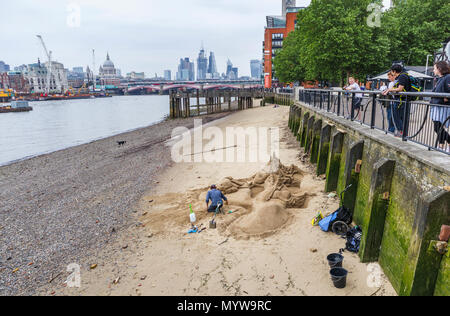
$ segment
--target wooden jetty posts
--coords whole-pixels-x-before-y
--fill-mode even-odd
[[[240,89],[238,90],[219,90],[175,91],[170,91],[170,118],[185,118],[203,115],[223,112],[244,110],[253,107],[253,100],[256,98],[264,98],[264,91],[261,89]]]

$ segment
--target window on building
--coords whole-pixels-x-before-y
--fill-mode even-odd
[[[282,33],[275,33],[273,34],[272,35],[272,39],[282,39],[284,38],[284,34]]]
[[[276,40],[272,41],[272,47],[277,48],[281,48],[283,45],[283,41],[281,40]]]

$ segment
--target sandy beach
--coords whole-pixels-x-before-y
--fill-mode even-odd
[[[44,295],[151,295],[162,296],[185,295],[190,296],[207,295],[236,296],[293,295],[297,296],[334,295],[371,296],[397,295],[377,265],[362,264],[356,254],[345,252],[344,266],[349,272],[347,286],[343,291],[336,289],[330,279],[327,256],[345,247],[345,240],[331,233],[325,233],[310,223],[319,210],[326,215],[338,209],[339,200],[324,193],[324,179],[314,175],[314,168],[302,159],[302,152],[287,126],[289,107],[263,107],[235,113],[209,124],[222,130],[228,127],[259,127],[280,128],[280,161],[282,166],[278,171],[268,170],[266,163],[169,163],[165,158],[160,168],[148,173],[146,178],[148,187],[133,196],[138,197],[123,213],[136,215],[136,219],[102,247],[82,257],[78,256],[71,261],[80,265],[81,287],[69,288],[65,282],[70,273],[60,269],[60,276],[40,288],[38,293]],[[204,200],[209,186],[214,183],[225,189],[230,202],[224,213],[217,218],[217,229],[208,229],[212,214],[207,214]],[[189,203],[197,214],[197,225],[207,229],[198,234],[189,234]],[[122,184],[112,182],[113,192],[123,191]],[[143,172],[137,161],[129,171]],[[109,237],[111,226],[102,232]],[[166,141],[164,150],[171,150]],[[130,182],[130,187],[142,187]],[[97,203],[99,194],[93,194]],[[158,157],[152,155],[149,162]]]
[[[162,144],[171,137],[172,129],[178,126],[193,127],[193,118],[167,121],[142,129],[8,165],[0,168],[0,295],[24,295],[37,294],[43,286],[61,283],[61,279],[66,275],[66,266],[72,263],[83,262],[90,257],[97,257],[100,251],[112,243],[116,242],[128,227],[136,227],[138,220],[136,211],[134,207],[144,193],[156,186],[156,177],[171,165],[170,150]],[[213,120],[229,114],[225,113],[204,117],[206,121]],[[117,141],[126,141],[125,146],[119,147]]]

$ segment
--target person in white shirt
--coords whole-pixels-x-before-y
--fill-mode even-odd
[[[354,94],[353,103],[352,101],[353,109],[354,111],[358,111],[358,117],[359,121],[361,119],[361,115],[362,99],[363,95],[361,94]],[[350,76],[349,80],[349,84],[347,87],[343,88],[348,91],[361,91],[361,87],[357,84],[355,78]]]

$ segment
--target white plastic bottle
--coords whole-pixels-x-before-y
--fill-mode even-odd
[[[193,210],[192,209],[192,205],[190,205],[190,219],[192,226],[196,226],[194,225],[196,221],[196,216]]]

